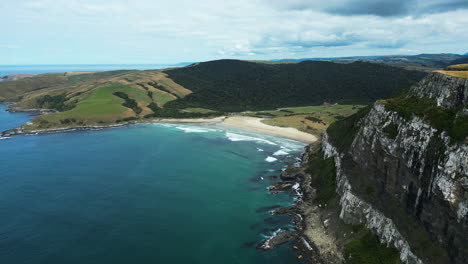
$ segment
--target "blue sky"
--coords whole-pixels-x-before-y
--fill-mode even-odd
[[[21,64],[83,64],[146,63],[157,64],[202,61],[225,58],[248,59],[268,59],[370,55],[437,53],[468,53],[468,0],[253,0],[198,0],[172,0],[168,1],[144,0],[0,0],[1,16],[0,65]]]

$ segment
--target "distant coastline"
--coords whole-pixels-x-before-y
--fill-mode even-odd
[[[215,124],[227,128],[233,128],[255,133],[281,137],[303,142],[309,144],[317,141],[317,137],[308,133],[300,131],[294,128],[288,128],[268,125],[261,122],[262,118],[243,116],[223,116],[221,117],[210,118],[178,119],[161,119],[140,121],[135,121],[121,124],[117,124],[98,126],[78,126],[66,128],[59,128],[39,130],[23,132],[20,128],[16,128],[1,132],[0,136],[7,137],[17,135],[32,135],[41,134],[60,133],[76,131],[95,130],[120,127],[133,124],[144,123],[175,123],[198,124]]]

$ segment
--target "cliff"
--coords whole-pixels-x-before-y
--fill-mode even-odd
[[[433,72],[400,97],[376,102],[373,106],[355,116],[336,123],[329,128],[322,141],[322,148],[325,158],[333,157],[336,169],[336,191],[339,196],[339,217],[347,224],[357,225],[363,224],[380,238],[381,242],[396,248],[400,253],[400,260],[405,263],[468,263],[468,147],[467,143],[468,123],[467,114],[468,80]]]

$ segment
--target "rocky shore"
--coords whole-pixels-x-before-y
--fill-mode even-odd
[[[293,222],[295,227],[293,231],[287,230],[275,232],[272,236],[261,242],[258,246],[259,249],[270,250],[282,244],[289,242],[297,255],[297,259],[304,263],[343,263],[344,259],[335,241],[335,237],[327,229],[332,228],[328,219],[323,220],[326,216],[321,208],[313,203],[316,196],[316,190],[311,187],[311,175],[306,172],[305,169],[309,153],[315,151],[320,147],[319,142],[306,147],[304,152],[301,157],[301,166],[286,170],[281,173],[281,181],[274,184],[268,188],[273,193],[284,191],[290,191],[295,198],[295,203],[291,206],[275,209],[270,212],[274,215],[288,215],[293,217]]]
[[[125,126],[130,124],[131,123],[128,123],[124,124],[111,125],[103,126],[82,126],[66,128],[53,129],[49,129],[33,131],[28,131],[26,132],[20,129],[21,128],[16,128],[0,132],[0,137],[9,137],[17,135],[35,135],[42,134],[61,133],[77,131],[81,131],[100,130],[104,129],[120,127]]]

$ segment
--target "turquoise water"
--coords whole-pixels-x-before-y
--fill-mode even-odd
[[[290,221],[288,217],[272,217],[266,208],[278,205],[285,206],[293,201],[288,194],[271,195],[265,188],[274,181],[266,177],[276,174],[302,150],[302,144],[284,139],[252,135],[237,131],[226,131],[217,127],[180,125],[139,124],[117,129],[32,136],[18,136],[0,140],[0,263],[81,263],[282,263],[294,261],[293,254],[287,245],[268,252],[255,249],[256,243]],[[31,117],[24,114],[14,114],[0,111],[1,130],[13,127]],[[285,151],[292,155],[274,155]]]

